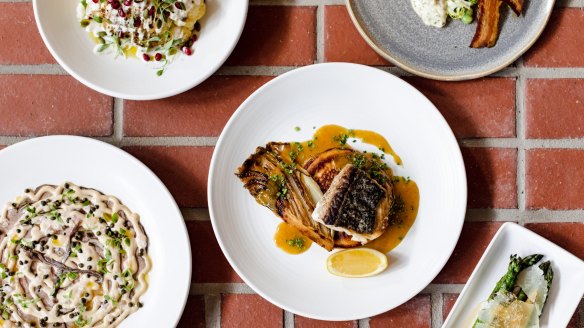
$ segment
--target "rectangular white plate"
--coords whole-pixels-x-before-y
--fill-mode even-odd
[[[550,293],[540,320],[540,327],[545,328],[566,327],[584,294],[584,262],[565,250],[537,234],[514,223],[505,223],[499,230],[489,245],[472,274],[445,322],[442,328],[467,328],[472,327],[477,313],[479,304],[487,299],[499,279],[504,275],[507,270],[510,255],[516,254],[522,257],[536,253],[544,255],[543,261],[550,259],[554,273],[554,277]]]

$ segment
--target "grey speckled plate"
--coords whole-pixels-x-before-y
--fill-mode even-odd
[[[542,32],[549,18],[554,5],[554,0],[525,0],[524,10],[519,18],[508,8],[502,8],[501,32],[497,43],[493,48],[473,49],[469,47],[476,29],[476,22],[468,26],[459,21],[450,21],[444,28],[427,27],[412,9],[410,0],[347,0],[347,7],[353,21],[361,34],[373,49],[386,59],[405,70],[417,75],[438,80],[463,80],[476,78],[491,74],[511,64],[533,44]]]

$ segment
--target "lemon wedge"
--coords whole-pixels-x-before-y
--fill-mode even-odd
[[[380,273],[386,269],[388,265],[388,261],[386,255],[376,250],[367,248],[358,248],[354,249],[344,250],[331,254],[327,259],[327,270],[332,274],[339,276],[352,278],[369,277]]]

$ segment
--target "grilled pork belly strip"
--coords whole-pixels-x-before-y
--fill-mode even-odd
[[[510,8],[514,11],[517,16],[520,16],[523,8],[523,0],[502,0],[505,4],[509,5]]]
[[[499,34],[500,8],[502,4],[502,0],[478,0],[478,9],[477,18],[478,16],[477,28],[473,39],[471,43],[471,47],[474,48],[492,47],[496,44]]]

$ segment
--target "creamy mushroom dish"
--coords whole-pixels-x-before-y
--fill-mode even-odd
[[[65,183],[59,186],[43,185],[35,189],[27,189],[24,194],[5,206],[0,219],[0,324],[4,327],[114,327],[142,306],[140,299],[148,288],[148,274],[151,268],[148,252],[148,238],[138,216],[113,196],[105,195],[96,190]]]
[[[112,53],[125,56],[136,56],[146,62],[158,62],[158,75],[162,74],[167,64],[181,51],[188,56],[192,55],[192,46],[197,39],[201,26],[199,21],[206,13],[205,0],[81,0],[78,6],[77,15],[82,27],[86,29],[96,44],[95,53]]]

